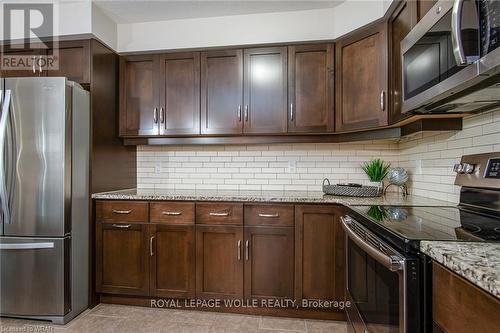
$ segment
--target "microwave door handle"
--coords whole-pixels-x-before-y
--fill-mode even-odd
[[[348,224],[351,224],[347,221],[351,219],[346,217],[341,217],[340,219],[342,227],[347,235],[351,240],[371,257],[391,271],[395,272],[400,271],[404,269],[404,263],[402,259],[398,257],[389,256],[371,245],[364,240],[358,235],[352,231]]]
[[[452,30],[452,44],[454,57],[456,62],[458,66],[463,66],[467,65],[467,61],[466,56],[464,50],[463,42],[461,34],[462,26],[462,13],[465,0],[455,0],[452,11],[452,18],[451,22]]]
[[[10,224],[11,223],[8,204],[8,196],[6,186],[6,174],[4,157],[5,155],[4,148],[5,150],[5,142],[7,127],[8,113],[10,109],[11,91],[6,89],[2,107],[2,111],[0,115],[0,201],[2,212],[3,217],[3,221]]]

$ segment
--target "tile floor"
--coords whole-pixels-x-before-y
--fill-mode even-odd
[[[88,310],[68,324],[63,326],[42,322],[4,318],[0,318],[0,332],[32,332],[77,333],[108,333],[112,332],[127,333],[155,332],[176,333],[303,333],[347,333],[347,328],[345,322],[309,320],[228,314],[182,310],[154,309],[141,307],[101,304],[91,310]]]

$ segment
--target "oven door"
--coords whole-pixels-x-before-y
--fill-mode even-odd
[[[358,333],[407,333],[406,308],[406,263],[404,257],[382,242],[372,233],[348,216],[344,216],[341,220],[342,226],[346,235],[346,275],[347,297],[351,302],[351,306],[347,311],[351,331]]]
[[[472,88],[485,79],[478,75],[478,61],[480,57],[480,40],[478,6],[476,0],[458,0],[452,1],[442,0],[435,5],[410,32],[401,43],[402,65],[402,76],[403,112],[458,112],[456,104],[443,104],[468,93],[468,88]]]

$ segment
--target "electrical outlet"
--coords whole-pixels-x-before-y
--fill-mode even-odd
[[[156,162],[154,166],[154,173],[156,174],[160,174],[161,172],[162,166],[161,162]]]
[[[295,160],[289,160],[288,162],[288,166],[286,172],[289,174],[296,173],[297,165],[297,161]]]

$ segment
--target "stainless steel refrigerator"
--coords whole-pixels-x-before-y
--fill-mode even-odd
[[[0,78],[0,281],[0,316],[42,319],[58,323],[66,323],[88,307],[89,263],[88,241],[89,237],[89,155],[90,133],[90,94],[80,86],[63,78],[55,77],[49,78],[34,77],[30,78]]]

